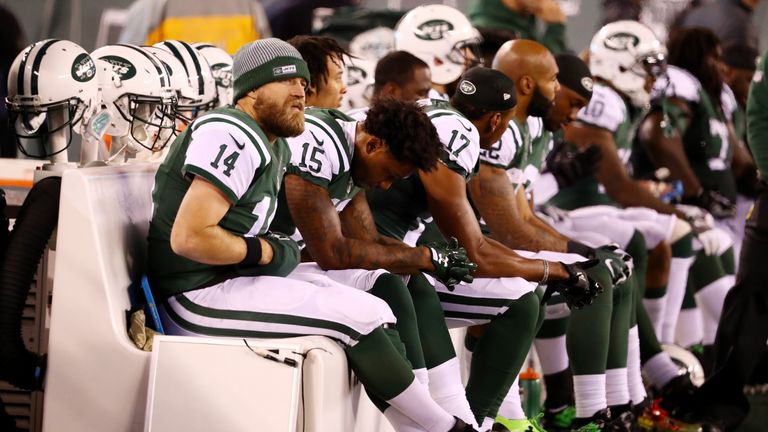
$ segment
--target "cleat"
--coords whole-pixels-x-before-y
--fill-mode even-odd
[[[472,427],[474,426],[466,424],[463,420],[462,420],[457,417],[454,417],[456,421],[455,425],[447,432],[476,432],[478,431]]]
[[[538,416],[532,419],[508,419],[502,416],[496,416],[492,431],[508,432],[548,432],[540,425],[539,420],[542,416],[540,413]]]
[[[559,410],[550,410],[545,408],[542,413],[541,424],[543,428],[550,432],[563,432],[570,431],[575,418],[576,418],[576,411],[575,406],[569,405]]]
[[[606,408],[599,411],[589,418],[585,419],[576,418],[573,423],[571,431],[576,432],[589,432],[608,431],[612,430],[610,410]]]
[[[665,410],[674,417],[676,417],[676,412],[684,405],[690,402],[697,387],[693,383],[690,378],[690,375],[686,373],[671,380],[660,390],[659,395],[660,399],[659,406]]]

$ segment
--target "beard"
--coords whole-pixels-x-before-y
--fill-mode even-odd
[[[554,101],[546,98],[540,91],[538,86],[536,86],[532,97],[529,103],[527,112],[529,116],[545,118],[554,105]]]
[[[272,98],[266,97],[257,97],[254,101],[254,110],[259,113],[259,118],[265,130],[278,137],[294,137],[300,135],[304,130],[304,116],[303,109],[295,113],[291,108],[298,100],[294,98],[288,98],[282,104],[278,101]]]

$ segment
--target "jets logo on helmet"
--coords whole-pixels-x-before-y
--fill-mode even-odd
[[[347,81],[347,85],[351,86],[359,84],[364,81],[365,81],[368,75],[365,70],[359,67],[352,65],[347,67],[348,78]]]
[[[128,80],[132,78],[136,75],[136,69],[134,65],[129,61],[122,57],[109,55],[101,58],[103,60],[107,62],[111,65],[114,72],[119,76],[121,80]]]
[[[431,41],[443,39],[445,33],[454,29],[454,27],[451,23],[444,20],[430,20],[418,26],[415,36],[423,40],[429,40]]]
[[[583,88],[589,92],[593,92],[594,83],[591,77],[583,77],[580,82]]]
[[[90,56],[86,53],[82,53],[77,56],[72,66],[71,72],[73,79],[79,82],[86,82],[94,78],[96,73],[96,68],[94,63]]]
[[[232,68],[231,64],[221,63],[211,65],[212,74],[218,86],[223,87],[231,87],[233,83],[232,82]]]
[[[459,86],[459,90],[463,93],[469,95],[473,94],[476,92],[476,88],[474,84],[471,82],[467,80],[462,80]]]
[[[637,36],[627,33],[617,33],[606,38],[604,43],[606,47],[613,50],[620,51],[626,50],[631,47],[636,47],[639,43],[639,39]]]

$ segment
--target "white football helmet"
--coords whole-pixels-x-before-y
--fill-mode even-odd
[[[344,79],[347,87],[347,91],[343,96],[341,110],[346,111],[370,106],[371,99],[373,94],[373,88],[375,81],[375,70],[377,61],[363,58],[351,58],[347,57],[345,60]]]
[[[701,364],[694,354],[682,347],[672,344],[662,344],[663,351],[670,356],[672,360],[678,367],[680,374],[688,373],[693,384],[700,387],[705,381],[705,376],[703,368]]]
[[[468,18],[458,10],[444,5],[424,5],[413,9],[401,18],[395,29],[395,49],[409,52],[424,61],[429,65],[434,83],[443,85],[451,83],[457,80],[465,70],[479,62],[480,58],[478,47],[481,40],[480,34],[471,24]]]
[[[170,78],[164,65],[156,56],[135,45],[119,44],[104,46],[94,51],[91,55],[100,66],[112,69],[111,79],[104,81],[101,91],[103,104],[110,113],[110,123],[106,133],[114,137],[131,137],[134,142],[151,151],[159,151],[163,149],[175,132],[176,93],[171,84]]]
[[[217,89],[218,107],[232,104],[233,92],[233,80],[232,71],[233,59],[226,51],[214,45],[206,43],[196,43],[191,46],[198,50],[207,61],[211,69],[212,75],[216,83]]]
[[[189,81],[189,86],[181,89],[178,105],[178,115],[181,120],[190,122],[200,115],[217,107],[217,87],[208,62],[202,54],[188,43],[177,40],[167,40],[154,45],[154,46],[168,51],[182,63]]]
[[[349,46],[349,53],[358,59],[370,60],[376,62],[390,52],[395,51],[395,31],[387,27],[380,26],[360,33],[351,40]]]
[[[656,77],[661,76],[666,68],[666,49],[649,27],[636,21],[624,20],[610,23],[604,26],[596,33],[591,42],[589,50],[589,63],[592,74],[609,82],[617,89],[627,95],[635,106],[642,107],[646,106],[650,100],[649,92],[645,89],[646,79],[650,75]]]
[[[31,44],[18,54],[11,66],[8,77],[8,95],[5,102],[8,108],[11,126],[15,134],[20,151],[28,157],[45,158],[63,152],[71,144],[72,132],[82,133],[83,127],[98,107],[98,86],[96,77],[97,71],[94,61],[84,49],[77,44],[68,40],[48,39]],[[48,140],[55,134],[57,138],[55,145]]]

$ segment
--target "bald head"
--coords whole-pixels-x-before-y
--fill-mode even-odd
[[[521,39],[509,41],[502,45],[493,60],[493,68],[502,72],[515,82],[518,101],[518,111],[517,115],[521,121],[528,115],[543,117],[551,106],[554,100],[555,94],[559,87],[557,80],[558,68],[554,57],[545,46],[537,42],[530,40]]]
[[[548,75],[557,74],[557,66],[554,57],[545,46],[535,41],[523,39],[507,41],[501,46],[493,60],[493,68],[501,71],[516,82],[523,76],[527,75],[532,77],[537,80],[543,79]]]

